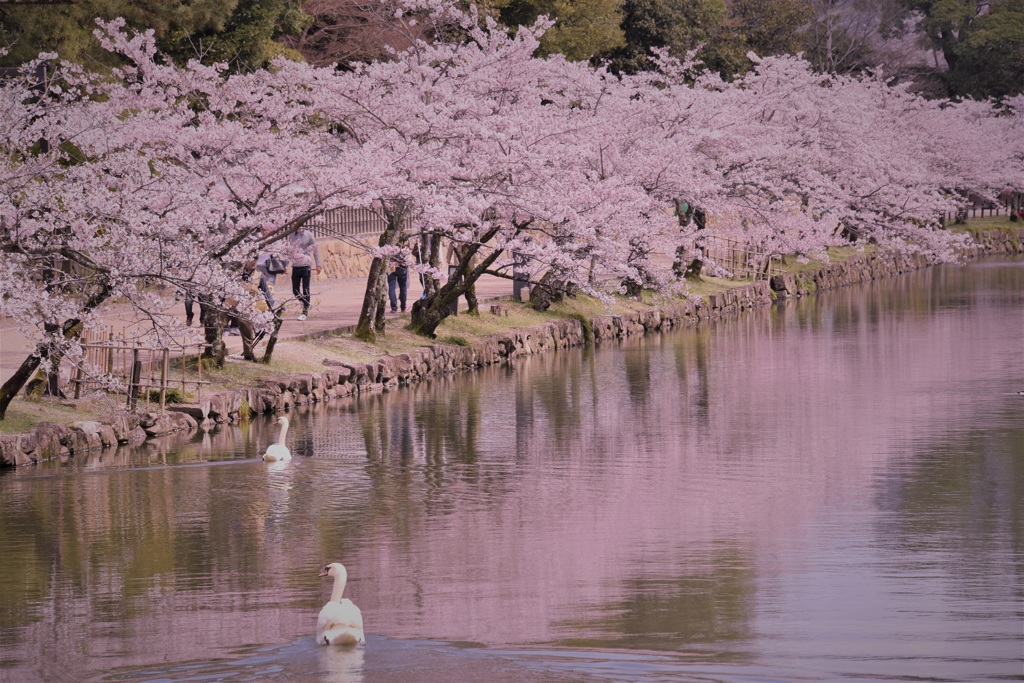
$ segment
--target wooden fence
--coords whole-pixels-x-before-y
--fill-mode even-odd
[[[206,345],[202,342],[158,348],[122,342],[116,339],[113,328],[104,333],[88,331],[83,335],[82,344],[84,353],[83,364],[72,368],[73,376],[63,382],[74,386],[74,398],[80,398],[82,391],[100,387],[98,381],[87,378],[84,365],[92,366],[93,371],[112,376],[121,381],[126,388],[126,406],[133,409],[141,396],[149,407],[151,402],[158,404],[162,411],[165,407],[167,390],[175,386],[180,388],[183,397],[192,386],[196,392],[195,402],[201,401],[203,386],[210,383],[202,379],[201,355]],[[196,357],[197,378],[189,378],[187,374],[188,359]],[[171,360],[180,363],[180,368],[176,367],[172,377]]]
[[[706,235],[703,239],[707,255],[719,265],[730,273],[733,279],[767,279],[774,273],[774,256],[733,239]],[[316,238],[355,238],[379,235],[386,227],[386,221],[382,214],[374,210],[362,208],[340,208],[328,211],[310,220],[306,225]]]
[[[707,258],[713,261],[720,267],[728,271],[730,279],[743,280],[752,280],[769,279],[772,275],[778,273],[775,265],[776,255],[731,238],[721,237],[709,234],[699,237],[703,242]]]
[[[340,208],[327,211],[309,220],[306,225],[315,237],[361,237],[378,235],[384,231],[387,225],[385,217],[375,210],[362,208]],[[411,217],[407,222],[407,227],[411,226]]]
[[[991,216],[1009,215],[1010,210],[1007,206],[995,205],[993,206],[972,206],[961,209],[959,213],[955,212],[946,212],[943,217],[943,224],[954,222],[959,217],[960,219],[975,218]]]

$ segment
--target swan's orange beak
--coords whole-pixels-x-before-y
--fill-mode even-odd
[[[318,576],[321,577],[326,577],[329,575],[327,570],[323,570],[319,572]]]

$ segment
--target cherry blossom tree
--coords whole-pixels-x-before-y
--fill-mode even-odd
[[[343,121],[347,130],[358,139],[386,139],[401,153],[402,191],[381,192],[411,208],[413,237],[428,236],[435,246],[441,237],[454,246],[454,275],[413,306],[413,328],[430,336],[459,295],[468,294],[478,278],[488,272],[509,277],[513,251],[564,275],[560,284],[571,282],[597,294],[590,272],[595,254],[604,255],[608,265],[621,256],[600,233],[630,227],[639,234],[649,230],[664,212],[644,189],[617,178],[602,177],[592,160],[616,133],[598,104],[616,84],[603,72],[557,58],[534,58],[543,24],[510,37],[491,21],[481,25],[472,12],[462,16],[466,39],[458,43],[419,43],[392,62],[368,65],[343,78],[325,79],[314,106],[332,121]],[[378,247],[389,254],[399,235],[397,229],[383,236]],[[368,277],[367,302],[378,292],[379,266]],[[365,305],[359,326],[364,330],[376,305]],[[419,268],[438,276],[436,261]]]
[[[150,323],[145,341],[161,346],[184,332],[167,310],[175,290],[210,297],[214,308],[231,299],[265,325],[269,321],[249,310],[253,298],[242,288],[237,265],[252,255],[259,236],[268,227],[281,236],[316,213],[334,205],[360,182],[356,173],[376,174],[379,169],[357,149],[348,164],[341,164],[333,136],[319,124],[302,119],[302,109],[289,107],[287,93],[274,93],[272,72],[227,77],[223,66],[178,68],[159,60],[150,34],[126,36],[116,21],[98,31],[105,47],[122,55],[127,63],[109,76],[91,73],[73,64],[61,63],[50,81],[38,85],[31,76],[9,80],[2,88],[5,139],[0,221],[0,246],[6,263],[0,278],[0,307],[36,345],[33,352],[0,391],[0,415],[37,367],[49,370],[65,356],[84,363],[78,339],[83,329],[97,325],[96,308],[109,299],[125,300]]]
[[[151,35],[126,35],[117,21],[99,28],[105,47],[122,57],[125,66],[103,75],[63,62],[43,85],[32,77],[35,64],[1,86],[4,164],[0,165],[0,310],[34,341],[35,349],[0,392],[0,413],[37,368],[50,369],[64,357],[83,362],[78,335],[97,322],[96,308],[108,299],[124,300],[148,323],[147,340],[159,344],[187,333],[168,311],[175,290],[206,296],[216,308],[227,298],[249,305],[236,265],[320,212],[340,206],[375,208],[389,223],[375,247],[358,330],[367,339],[383,330],[382,274],[388,258],[403,258],[428,280],[427,297],[413,304],[412,330],[431,337],[458,297],[467,295],[485,272],[511,278],[516,262],[528,261],[539,307],[565,293],[582,292],[604,299],[616,293],[637,296],[643,288],[674,295],[687,287],[657,254],[685,253],[717,270],[700,245],[708,234],[731,237],[765,252],[823,256],[827,247],[853,240],[919,252],[935,260],[954,260],[964,239],[941,228],[942,214],[963,204],[967,190],[989,196],[1024,185],[1024,140],[1020,97],[1003,104],[928,102],[877,77],[823,76],[795,57],[756,58],[746,76],[729,82],[702,71],[692,55],[683,61],[655,54],[656,69],[625,77],[537,51],[546,20],[510,35],[493,22],[443,0],[417,0],[392,14],[393,26],[435,22],[431,43],[413,39],[388,59],[343,70],[280,60],[267,70],[231,75],[223,65],[176,67],[156,53]],[[707,216],[706,225],[679,219],[671,210],[685,204]],[[444,242],[454,247],[453,276],[445,280],[440,256]],[[424,244],[423,263],[413,264],[405,238]]]
[[[708,208],[716,232],[777,253],[823,253],[824,248],[853,236],[889,247],[919,251],[941,261],[955,258],[962,238],[940,229],[941,214],[963,200],[952,191],[961,183],[999,185],[995,178],[983,179],[986,156],[966,129],[983,129],[951,109],[918,97],[899,87],[890,87],[880,79],[816,75],[803,60],[787,57],[756,59],[755,67],[742,79],[726,84],[714,75],[701,75],[694,83],[692,74],[669,60],[662,66],[662,89],[638,88],[668,133],[659,150],[672,149],[677,158],[692,157],[688,163],[696,170],[694,202]],[[987,117],[975,112],[995,141],[1009,138],[996,130],[1007,123],[991,112]],[[954,130],[967,134],[967,139],[955,140]]]

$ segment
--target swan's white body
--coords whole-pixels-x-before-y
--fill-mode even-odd
[[[278,462],[289,461],[292,457],[289,449],[285,444],[285,439],[289,424],[288,419],[284,417],[279,417],[274,424],[280,424],[281,428],[278,441],[268,446],[266,453],[263,456],[263,460],[267,462]]]
[[[341,563],[331,563],[320,573],[321,577],[330,576],[334,578],[334,584],[330,601],[324,605],[319,614],[317,623],[316,640],[319,645],[365,645],[365,640],[361,610],[350,600],[342,597],[347,580],[347,571]]]

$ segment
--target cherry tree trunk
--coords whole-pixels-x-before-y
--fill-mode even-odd
[[[378,284],[376,300],[378,302],[375,310],[374,319],[375,331],[379,334],[385,333],[385,313],[388,303],[388,292],[387,274],[386,269],[382,267],[378,280]]]
[[[223,340],[223,335],[226,319],[226,315],[219,308],[209,304],[200,307],[200,319],[204,327],[204,335],[206,346],[202,355],[205,358],[213,358],[217,367],[223,367],[226,355],[226,346]]]
[[[283,317],[284,307],[282,306],[274,311],[274,322],[272,330],[269,336],[263,356],[260,362],[268,365],[271,361],[273,352],[275,347],[279,332],[282,326],[284,318]]]
[[[42,359],[41,353],[38,351],[25,359],[16,371],[0,388],[0,420],[4,419],[8,406],[24,385],[26,384],[40,364]]]
[[[638,300],[641,298],[643,287],[641,283],[633,279],[625,279],[622,284],[624,288],[625,296],[631,299]]]
[[[676,247],[672,267],[672,271],[676,278],[684,278],[686,271],[686,263],[687,251],[685,245],[680,245]]]
[[[464,295],[467,303],[467,313],[473,315],[479,315],[478,299],[476,295],[475,282],[467,285]]]
[[[566,281],[563,275],[560,275],[557,269],[552,268],[547,271],[536,285],[530,289],[530,305],[535,310],[544,312],[553,304],[562,301],[565,296],[574,294],[574,290]]]
[[[443,320],[451,314],[451,307],[461,293],[458,288],[450,288],[446,285],[440,288],[436,293],[414,302],[411,309],[411,327],[412,331],[423,336],[432,337],[436,336],[436,330]]]
[[[414,333],[433,338],[440,323],[451,314],[452,306],[459,296],[466,295],[472,290],[473,306],[477,305],[474,286],[476,282],[500,256],[500,250],[496,250],[478,261],[476,257],[481,245],[493,236],[493,232],[488,234],[478,243],[467,246],[460,254],[460,259],[455,271],[447,283],[440,287],[436,294],[414,302],[412,309],[412,322],[410,328]]]
[[[531,289],[529,302],[531,307],[535,310],[542,312],[547,311],[551,305],[562,299],[562,295],[560,291],[552,286],[547,272],[537,284]]]
[[[426,254],[426,260],[427,264],[436,269],[440,269],[442,236],[440,233],[431,233],[423,236],[423,249]],[[438,282],[431,277],[425,277],[423,282],[424,288],[424,292],[428,297],[436,294],[440,288]]]
[[[694,258],[686,268],[684,275],[686,280],[697,281],[701,279],[701,275],[703,263],[703,260],[699,258]]]
[[[371,342],[376,339],[376,335],[385,332],[385,307],[387,303],[386,276],[386,261],[378,256],[373,259],[368,276],[360,315],[354,334],[356,338]],[[403,199],[381,202],[387,225],[378,242],[378,247],[393,246],[400,241],[408,203]]]
[[[22,388],[29,380],[44,358],[48,357],[49,353],[45,345],[39,344],[36,351],[27,357],[12,376],[0,388],[0,420],[4,419],[7,409],[14,398]],[[81,335],[83,328],[81,319],[75,318],[64,322],[59,329],[55,326],[47,325],[47,332],[54,333],[58,332],[63,335],[65,339],[75,339]],[[92,311],[107,299],[111,291],[109,284],[103,284],[82,304],[81,309],[82,314]]]
[[[382,318],[385,304],[386,292],[381,286],[381,280],[385,275],[384,260],[376,256],[371,264],[359,319],[354,334],[356,338],[371,342],[375,340],[378,332],[383,332],[383,327],[379,319]],[[383,243],[384,234],[380,239]]]

